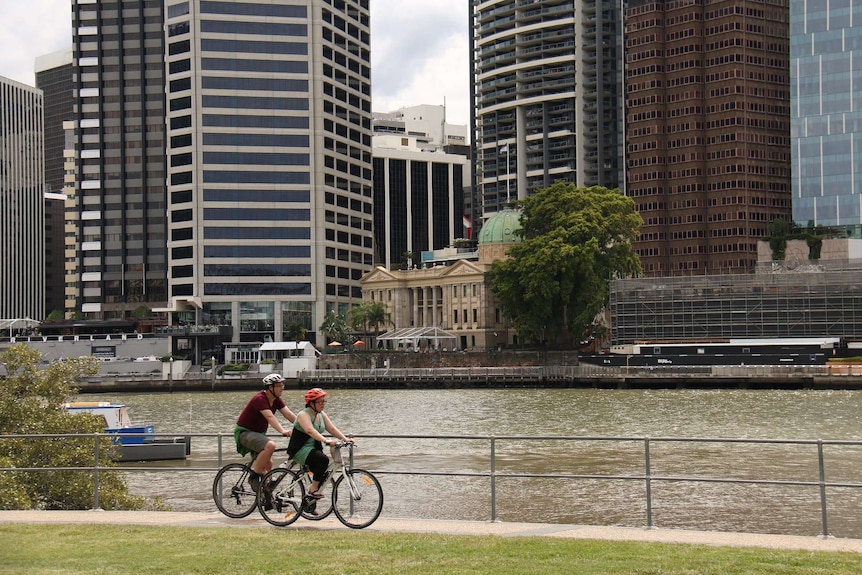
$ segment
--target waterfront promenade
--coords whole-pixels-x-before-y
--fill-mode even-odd
[[[591,540],[647,542],[673,544],[685,544],[856,553],[862,555],[862,539],[705,531],[634,528],[625,527],[502,522],[403,519],[382,517],[364,531],[373,532],[430,533],[453,535],[486,535],[504,537],[530,537],[535,536]],[[148,525],[171,527],[239,528],[259,528],[280,529],[271,526],[256,514],[243,519],[230,519],[216,512],[103,511],[99,510],[80,511],[0,511],[0,523]],[[300,521],[284,529],[315,530],[348,530],[333,517],[318,522]]]
[[[721,366],[607,367],[583,364],[574,366],[460,367],[427,368],[323,369],[302,373],[296,378],[287,378],[287,388],[304,388],[318,386],[339,389],[445,389],[468,388],[593,388],[604,389],[715,389],[862,390],[862,366],[836,365],[792,366]],[[117,375],[88,378],[77,383],[82,393],[117,392],[234,391],[259,389],[261,374],[252,371],[239,375],[215,377],[211,374],[190,371],[180,377],[164,378],[161,374],[148,376]]]

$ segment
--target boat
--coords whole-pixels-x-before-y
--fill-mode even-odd
[[[127,405],[105,402],[72,402],[64,405],[68,413],[89,413],[103,417],[105,421],[105,433],[117,435],[113,443],[119,446],[119,456],[114,461],[140,461],[181,460],[190,455],[190,437],[184,436],[169,438],[156,438],[154,425],[133,423],[130,418]]]

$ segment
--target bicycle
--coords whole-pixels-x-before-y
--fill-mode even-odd
[[[268,489],[270,498],[259,497],[257,501],[259,511],[266,521],[275,526],[288,526],[301,516],[313,520],[321,520],[333,511],[342,524],[352,529],[362,529],[372,524],[381,514],[383,503],[383,493],[379,482],[373,474],[365,470],[352,467],[353,443],[341,441],[330,447],[331,460],[326,472],[326,478],[321,484],[321,490],[332,490],[328,497],[312,501],[306,499],[306,487],[312,480],[309,470],[303,465],[298,471],[285,467],[274,468],[261,481],[261,490]],[[350,450],[346,463],[340,450],[346,446]]]
[[[230,463],[222,467],[217,473],[214,480],[212,493],[214,501],[218,509],[225,515],[232,518],[243,518],[251,514],[257,506],[258,500],[258,494],[252,488],[248,482],[251,470],[250,463]],[[286,452],[286,448],[275,449],[275,453]],[[257,454],[253,452],[250,454],[252,463]],[[289,461],[285,461],[279,467],[286,467]]]

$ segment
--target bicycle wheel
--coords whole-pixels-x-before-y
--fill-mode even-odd
[[[360,529],[371,525],[379,516],[382,510],[383,502],[383,493],[379,481],[370,472],[360,469],[353,469],[347,472],[347,477],[341,476],[335,483],[333,490],[333,508],[337,517],[345,526],[356,529]]]
[[[330,476],[324,481],[319,490],[323,496],[321,499],[314,501],[309,505],[303,506],[302,517],[306,519],[316,521],[321,520],[329,516],[333,512],[332,499],[332,493],[335,482]],[[312,481],[312,475],[310,471],[306,471],[303,482],[307,492]]]
[[[212,490],[214,502],[219,510],[225,515],[232,518],[242,518],[251,514],[256,506],[256,494],[247,481],[249,470],[248,465],[237,463],[231,463],[223,467],[218,471],[214,480]]]
[[[294,472],[284,468],[276,468],[265,475],[261,483],[258,501],[258,509],[266,521],[273,525],[281,527],[289,525],[299,518],[305,494],[305,490],[300,476]]]

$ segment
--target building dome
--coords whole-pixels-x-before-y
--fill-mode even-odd
[[[508,244],[521,242],[521,238],[514,233],[521,229],[520,219],[521,211],[506,206],[504,209],[489,218],[483,225],[478,237],[478,245],[501,244]]]

